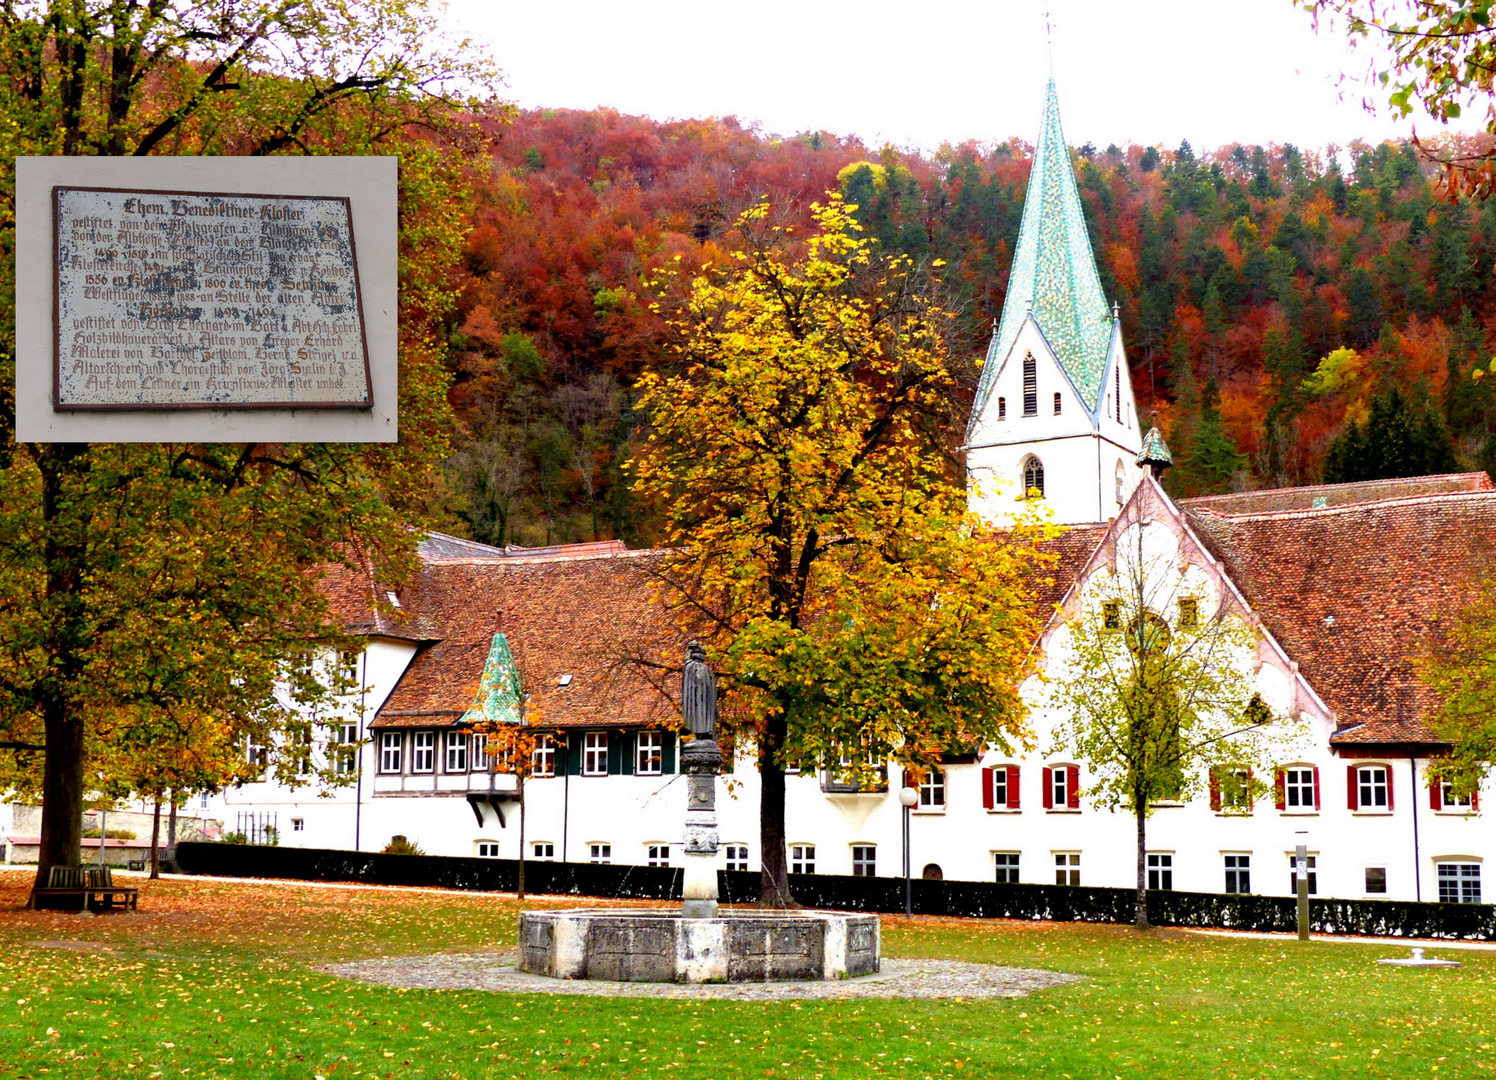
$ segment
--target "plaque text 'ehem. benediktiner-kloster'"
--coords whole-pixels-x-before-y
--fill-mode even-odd
[[[372,401],[349,200],[339,197],[268,196],[58,187],[54,189],[56,233],[56,352],[55,409],[209,407],[370,407]]]

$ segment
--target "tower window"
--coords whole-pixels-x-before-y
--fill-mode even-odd
[[[1116,419],[1120,424],[1122,417],[1120,383],[1120,362],[1114,369],[1114,398],[1116,405]]]
[[[1005,398],[1000,396],[997,401],[998,420],[1005,420],[1006,416],[1006,403]]]
[[[1062,396],[1060,392],[1055,392],[1053,396],[1053,411],[1054,415],[1060,415],[1062,407]]]
[[[1023,366],[1023,416],[1037,416],[1037,385],[1036,362],[1031,353],[1025,355]]]
[[[1036,497],[1044,498],[1044,469],[1041,461],[1032,455],[1024,460],[1023,469],[1023,486],[1024,498],[1036,493]]]
[[[1118,506],[1124,505],[1125,497],[1125,468],[1122,462],[1118,460],[1115,470],[1115,499]]]

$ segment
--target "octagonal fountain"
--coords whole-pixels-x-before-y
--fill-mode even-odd
[[[699,643],[690,643],[683,674],[682,705],[684,719],[694,738],[681,749],[681,766],[688,784],[684,852],[683,900],[680,909],[602,909],[522,912],[519,924],[519,970],[556,978],[619,981],[699,983],[842,979],[878,972],[881,942],[878,916],[835,912],[755,910],[742,913],[719,911],[716,867],[718,844],[714,794],[723,756],[716,740],[716,684]]]

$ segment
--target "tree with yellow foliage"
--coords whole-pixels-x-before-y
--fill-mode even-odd
[[[981,532],[967,513],[954,453],[961,429],[957,379],[948,350],[950,315],[929,299],[908,260],[881,255],[838,196],[814,207],[814,232],[802,239],[761,204],[739,218],[736,250],[689,282],[673,318],[673,364],[641,379],[641,407],[652,425],[632,468],[636,491],[659,505],[669,557],[662,575],[662,598],[704,643],[722,684],[722,728],[739,748],[752,747],[761,777],[762,905],[791,906],[785,847],[786,771],[794,768],[869,786],[890,758],[917,770],[937,764],[944,751],[976,751],[1022,739],[1024,710],[1018,694],[1037,626],[1028,585],[1044,561],[1037,548],[1044,527],[1032,522],[1000,535]]]

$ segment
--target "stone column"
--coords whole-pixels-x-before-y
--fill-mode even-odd
[[[711,919],[718,916],[717,860],[718,836],[715,809],[715,784],[720,771],[722,756],[720,748],[713,738],[707,736],[693,739],[681,748],[681,767],[687,778],[687,804],[684,841],[683,917]]]

